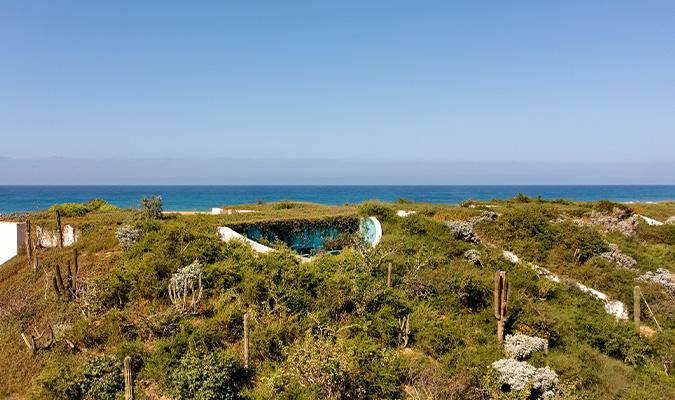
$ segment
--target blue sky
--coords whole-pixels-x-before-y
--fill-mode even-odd
[[[490,2],[316,1],[225,2],[117,1],[51,1],[2,1],[0,5],[0,183],[246,183],[458,183],[675,183],[675,1]],[[164,175],[149,171],[154,163],[171,166]],[[27,172],[27,166],[45,173]]]

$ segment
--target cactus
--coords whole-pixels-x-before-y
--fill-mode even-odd
[[[60,213],[57,209],[56,212],[56,217],[57,231],[59,248],[63,248],[63,234],[61,222],[61,217]]]
[[[392,286],[392,263],[388,263],[387,274],[387,288],[391,288]]]
[[[193,263],[186,267],[179,269],[171,278],[168,288],[169,297],[171,301],[180,311],[185,312],[189,310],[193,313],[197,313],[198,306],[203,292],[202,279],[202,266],[196,259]],[[189,304],[188,308],[188,298],[190,298]]]
[[[25,233],[24,237],[25,241],[25,247],[28,263],[32,260],[33,252],[31,236],[31,221],[27,220],[25,224]]]
[[[134,389],[133,374],[131,362],[131,357],[127,356],[124,360],[124,370],[125,392],[125,400],[134,400]]]
[[[249,370],[249,314],[248,310],[244,315],[243,318],[244,340],[244,369]]]
[[[28,336],[21,332],[21,337],[34,356],[39,350],[46,350],[50,349],[53,344],[54,340],[54,333],[51,325],[48,325],[48,330],[50,334],[49,340],[43,345],[39,345],[38,342],[44,335],[45,331],[38,333],[36,328],[34,328],[35,335],[30,335],[30,339],[29,341]]]
[[[410,332],[410,325],[409,327],[410,316],[408,315],[399,319],[399,340],[403,348],[406,348],[408,344]]]
[[[497,321],[497,337],[500,344],[503,343],[504,337],[504,329],[510,294],[510,283],[507,283],[506,278],[506,271],[496,271],[494,275],[494,307],[495,317]]]
[[[75,268],[74,273],[71,267],[70,259],[67,263],[67,271],[65,283],[61,272],[60,266],[56,263],[55,270],[55,275],[53,279],[53,284],[57,297],[61,298],[63,297],[67,300],[77,300],[81,290],[79,279],[79,275],[78,254],[76,248],[74,251],[74,262]]]

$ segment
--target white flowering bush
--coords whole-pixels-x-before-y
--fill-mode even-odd
[[[522,334],[515,334],[513,335],[506,335],[504,347],[506,353],[508,357],[521,360],[530,356],[530,354],[536,351],[546,351],[548,346],[547,340]]]
[[[200,301],[203,289],[202,282],[202,264],[196,259],[192,264],[178,270],[172,277],[169,284],[169,297],[173,304],[181,311],[185,311],[189,309],[195,312]]]
[[[473,224],[469,222],[465,221],[447,221],[446,224],[452,231],[457,239],[471,243],[478,244],[481,242],[479,237],[473,230]]]
[[[127,250],[137,242],[140,236],[139,230],[127,224],[122,226],[116,230],[116,236],[121,247],[125,250]]]
[[[479,251],[475,249],[469,249],[471,250],[467,250],[464,254],[465,259],[469,262],[477,266],[481,266],[482,265],[481,260],[481,255]]]
[[[536,368],[526,362],[519,361],[509,358],[496,361],[492,364],[492,368],[497,372],[499,380],[508,386],[511,391],[520,391],[530,387],[533,390],[543,398],[553,397],[554,391],[559,382],[559,379],[556,373],[548,367],[542,368]]]

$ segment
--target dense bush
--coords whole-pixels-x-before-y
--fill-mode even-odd
[[[367,398],[382,399],[399,398],[404,377],[401,360],[392,352],[369,341],[359,340],[355,341],[327,336],[318,336],[307,332],[303,339],[299,340],[288,351],[289,379],[310,388],[322,398],[337,399]]]
[[[558,231],[557,235],[558,239],[562,246],[574,252],[575,257],[577,261],[582,263],[594,256],[602,253],[608,250],[608,244],[598,232],[589,227],[580,227],[568,222],[563,222],[557,226]]]
[[[36,381],[38,388],[34,394],[37,398],[72,399],[89,399],[114,400],[120,391],[124,390],[124,382],[121,374],[122,364],[115,356],[105,354],[88,359],[79,369],[74,369],[59,361],[48,364]]]
[[[245,380],[245,372],[237,359],[228,352],[221,350],[206,352],[190,351],[182,357],[178,366],[172,373],[170,379],[170,384],[176,400],[194,399],[199,400],[231,400],[240,398],[239,392]]]
[[[638,334],[632,326],[608,320],[612,317],[599,318],[580,313],[577,317],[576,323],[578,328],[577,333],[578,337],[593,347],[608,355],[619,359],[627,363],[635,365],[641,365],[645,363],[652,351],[651,346],[640,338]]]
[[[120,372],[122,368],[122,362],[114,356],[108,355],[101,355],[89,359],[83,366],[80,382],[80,385],[85,398],[105,400],[114,400],[118,392],[124,390],[124,381]]]
[[[556,229],[550,221],[550,216],[546,215],[542,210],[538,209],[522,208],[504,214],[500,219],[500,232],[503,239],[516,253],[528,259],[539,261],[543,260],[549,250],[553,248],[556,240]]]
[[[52,205],[49,209],[50,212],[54,212],[58,211],[62,217],[75,217],[82,216],[90,212],[98,210],[101,211],[111,211],[118,208],[101,199],[95,199],[85,203],[65,203]]]
[[[281,210],[290,209],[298,207],[302,206],[301,205],[300,203],[292,202],[287,200],[283,200],[274,204],[274,209]]]
[[[375,201],[369,201],[362,203],[358,206],[359,214],[365,216],[373,216],[377,217],[381,222],[389,220],[393,218],[395,214],[393,210],[388,206],[383,203]]]
[[[644,241],[652,243],[669,245],[670,246],[675,246],[675,225],[671,224],[666,224],[659,226],[652,226],[645,224],[641,224],[638,229],[637,238]]]

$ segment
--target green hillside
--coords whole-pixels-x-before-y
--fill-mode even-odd
[[[550,202],[520,196],[508,201],[466,202],[460,206],[373,202],[338,207],[286,202],[228,207],[257,211],[230,215],[165,215],[158,219],[143,210],[116,209],[105,204],[66,205],[29,216],[33,227],[55,228],[54,210],[80,233],[74,247],[36,249],[38,267],[23,253],[0,267],[0,397],[48,399],[124,399],[123,359],[131,357],[137,399],[444,399],[535,398],[543,394],[535,382],[515,391],[491,365],[507,356],[499,342],[493,300],[495,271],[504,271],[511,288],[504,326],[507,335],[518,333],[545,339],[549,348],[525,358],[535,368],[549,367],[559,378],[548,398],[629,399],[675,399],[675,294],[659,283],[639,280],[646,272],[675,271],[675,225],[650,226],[636,214],[663,220],[675,214],[675,203],[637,204]],[[216,234],[217,227],[285,220],[290,229],[320,221],[352,216],[377,216],[385,233],[375,249],[354,237],[344,238],[345,249],[337,255],[321,254],[308,263],[300,263],[292,250],[273,242],[279,251],[255,255],[244,242],[224,243]],[[603,302],[579,289],[577,281],[625,304],[629,319],[619,320],[606,312]],[[643,337],[633,323],[634,287],[639,284],[645,300],[640,302]],[[179,292],[194,284],[198,303],[192,308],[193,291],[187,290],[186,306],[169,291],[172,281]],[[244,367],[244,314],[248,312],[250,353],[249,368]],[[74,276],[74,248],[78,253],[78,279],[68,283],[68,261]],[[538,273],[533,264],[559,276],[558,283]],[[116,233],[125,226],[128,249],[121,245]],[[21,337],[37,337],[34,355]],[[515,264],[503,256],[508,250],[520,258]],[[405,217],[396,216],[398,210],[415,212]],[[193,265],[178,277],[177,270]],[[201,270],[200,280],[190,273]]]

